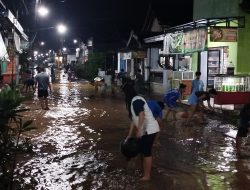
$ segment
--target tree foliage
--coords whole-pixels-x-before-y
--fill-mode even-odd
[[[88,57],[88,61],[86,63],[82,64],[76,64],[76,65],[74,69],[75,73],[78,78],[82,78],[86,79],[91,80],[95,77],[97,76],[98,72],[98,68],[104,68],[105,64],[105,62],[106,58],[104,53],[90,53]]]
[[[14,188],[13,180],[14,172],[16,165],[16,160],[17,150],[22,149],[26,146],[26,150],[32,150],[32,146],[29,145],[27,138],[25,143],[20,148],[20,136],[24,131],[28,131],[35,128],[31,126],[33,120],[29,120],[24,122],[22,116],[20,113],[27,110],[19,107],[23,99],[20,95],[16,90],[2,90],[0,93],[0,189],[10,190]]]

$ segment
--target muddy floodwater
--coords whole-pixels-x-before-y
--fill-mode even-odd
[[[215,116],[209,116],[207,124],[200,125],[195,123],[190,127],[184,127],[181,120],[174,122],[164,121],[164,128],[161,132],[160,137],[161,146],[154,147],[154,155],[152,175],[152,180],[148,182],[139,182],[138,180],[142,174],[140,157],[129,164],[120,152],[119,147],[120,141],[127,136],[129,124],[128,116],[122,96],[112,97],[93,97],[94,88],[85,81],[69,82],[63,74],[60,81],[53,85],[53,92],[49,99],[50,111],[41,110],[36,95],[31,92],[26,94],[29,98],[23,103],[31,109],[24,114],[26,119],[34,119],[33,125],[38,128],[24,135],[30,138],[33,145],[33,153],[19,155],[15,178],[21,185],[22,189],[29,190],[117,190],[165,190],[176,189],[209,190],[250,189],[250,156],[236,157],[234,134],[225,136],[226,132],[236,133],[230,130],[236,127],[231,125]]]

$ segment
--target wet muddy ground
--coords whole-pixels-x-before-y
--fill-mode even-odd
[[[26,119],[34,119],[33,125],[38,128],[24,135],[30,138],[33,145],[33,154],[20,154],[14,178],[20,183],[23,189],[56,190],[68,190],[72,189],[81,190],[151,190],[188,189],[207,190],[250,189],[250,157],[238,158],[236,156],[234,135],[232,130],[235,126],[230,125],[216,116],[208,116],[208,124],[199,125],[194,122],[192,127],[184,127],[181,120],[174,122],[164,121],[164,128],[161,132],[160,139],[161,146],[154,147],[154,155],[152,177],[150,182],[139,182],[138,180],[142,174],[140,157],[129,164],[120,152],[119,147],[120,141],[126,137],[130,121],[121,94],[116,97],[93,97],[94,88],[85,81],[69,82],[62,74],[59,83],[53,84],[53,92],[49,99],[50,111],[41,110],[36,95],[31,92],[25,94],[29,98],[23,103],[31,109],[24,114]]]

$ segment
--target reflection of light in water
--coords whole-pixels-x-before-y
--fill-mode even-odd
[[[54,108],[52,111],[46,112],[45,117],[49,117],[57,119],[57,118],[61,118],[62,120],[71,121],[73,120],[74,121],[76,117],[80,117],[89,116],[90,114],[90,110],[82,108],[77,109],[75,108],[62,107],[60,108]]]
[[[36,188],[39,189],[43,188],[48,189],[70,189],[71,185],[82,186],[81,184],[87,180],[90,173],[95,173],[96,170],[104,170],[106,167],[105,163],[97,159],[99,154],[94,154],[93,149],[96,145],[96,143],[99,139],[99,134],[94,136],[89,134],[96,134],[95,130],[94,130],[82,123],[78,125],[67,125],[59,119],[58,122],[53,124],[53,126],[49,126],[48,131],[35,139],[34,140],[39,143],[34,151],[38,155],[25,164],[19,169],[18,173],[28,177],[22,177],[27,184],[31,182],[30,173],[32,176],[32,180],[36,180],[37,184]],[[102,183],[98,183],[96,179],[93,186],[98,188],[102,186]],[[77,130],[82,126],[83,126],[85,130],[84,134]],[[85,149],[77,149],[84,145]],[[47,154],[46,150],[47,150],[51,153]]]
[[[103,111],[103,113],[99,116],[101,117],[105,116],[106,112],[107,111]]]
[[[33,160],[27,163],[23,166],[29,167],[29,165],[32,165],[32,169],[30,173],[28,171],[20,170],[20,174],[27,174],[27,176],[32,175],[32,180],[35,180],[37,183],[36,189],[48,189],[63,190],[72,189],[72,187],[77,187],[77,189],[81,189],[84,185],[84,184],[88,179],[89,175],[93,175],[94,179],[92,182],[91,189],[99,189],[103,186],[103,182],[98,182],[98,179],[96,175],[101,175],[103,170],[107,167],[105,163],[100,163],[97,159],[97,154],[92,152],[87,152],[78,156],[71,155],[67,158],[57,160],[57,162],[53,161],[53,157],[47,160],[46,158],[37,158],[37,160]],[[23,179],[28,185],[31,181],[31,177],[28,177]],[[96,171],[98,174],[95,175]],[[101,154],[101,152],[98,153]]]
[[[222,172],[229,171],[230,171],[232,166],[230,164],[231,161],[235,160],[234,153],[235,151],[233,147],[232,146],[232,140],[230,138],[226,138],[224,147],[221,147],[219,152],[217,153],[217,157],[218,159],[215,164],[217,165],[216,168],[219,171],[224,171]]]
[[[219,121],[215,120],[208,124],[208,128],[204,134],[206,138],[205,138],[208,144],[207,148],[210,152],[205,152],[204,158],[199,158],[199,159],[204,170],[208,171],[206,175],[207,179],[208,186],[214,189],[231,189],[230,182],[224,179],[229,179],[231,176],[230,172],[233,173],[235,172],[235,164],[231,164],[236,160],[235,155],[234,140],[233,136],[235,132],[231,129],[235,126],[225,125],[221,125]],[[210,156],[206,155],[210,153]]]
[[[17,175],[22,175],[22,178],[25,184],[36,183],[36,189],[70,189],[73,187],[77,187],[77,189],[83,189],[83,183],[89,180],[89,175],[92,175],[96,179],[90,182],[92,184],[90,189],[100,189],[104,182],[98,182],[96,171],[103,171],[107,167],[105,163],[107,158],[112,155],[103,156],[103,159],[98,158],[105,153],[99,151],[98,153],[94,150],[97,144],[97,142],[101,140],[101,133],[95,131],[91,126],[87,126],[83,121],[84,118],[88,118],[90,115],[90,110],[81,106],[81,101],[79,89],[77,84],[70,84],[69,86],[59,85],[58,94],[55,94],[50,101],[53,102],[53,108],[51,105],[51,110],[42,113],[40,119],[45,118],[46,121],[47,117],[49,122],[46,132],[32,140],[37,143],[34,149],[35,154],[32,159],[27,162],[23,165],[18,165]]]

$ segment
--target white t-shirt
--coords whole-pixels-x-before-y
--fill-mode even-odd
[[[145,116],[143,126],[142,133],[143,133],[142,135],[147,134],[149,134],[147,135],[156,133],[160,131],[159,125],[155,118],[154,117],[152,112],[148,106],[148,105],[145,99],[140,96],[136,96],[132,99],[131,103],[131,107],[132,119],[135,126],[138,127],[139,121],[139,116],[136,115],[133,104],[136,100],[142,100],[144,103],[143,109],[144,109]]]

